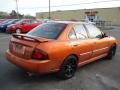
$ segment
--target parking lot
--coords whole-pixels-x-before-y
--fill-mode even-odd
[[[120,47],[119,45],[117,49],[116,56],[111,60],[100,60],[84,66],[77,70],[76,74],[75,75],[72,79],[66,80],[60,80],[56,78],[55,74],[42,75],[38,75],[28,76],[28,74],[24,71],[14,65],[10,63],[6,60],[5,53],[8,48],[8,44],[10,36],[10,34],[0,33],[0,90],[120,90]],[[109,35],[116,37],[119,41],[120,39],[120,27],[113,27],[113,29],[108,30],[104,30],[107,34],[111,34]]]

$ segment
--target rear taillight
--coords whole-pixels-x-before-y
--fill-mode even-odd
[[[32,59],[43,60],[49,59],[48,58],[48,54],[39,49],[35,49],[33,52],[32,57]]]

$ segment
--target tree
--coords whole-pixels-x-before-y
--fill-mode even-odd
[[[31,18],[35,19],[35,17],[30,15],[24,15],[24,18]]]
[[[12,10],[11,14],[10,12],[10,17],[13,18],[17,18],[17,14],[15,10]]]
[[[0,11],[0,17],[1,19],[9,17],[9,14],[6,12]]]
[[[14,19],[18,18],[17,16],[17,12],[14,10],[12,10],[11,13],[7,13],[7,12],[0,11],[0,19],[5,19],[3,18],[10,19],[8,18],[13,19]],[[18,13],[19,18],[19,19],[26,18],[31,18],[35,19],[35,17],[30,15],[26,15]]]
[[[18,18],[17,16],[17,12],[14,10],[12,10],[11,14],[10,12],[10,17],[13,18]],[[19,13],[18,14],[19,18],[22,18],[25,16]]]

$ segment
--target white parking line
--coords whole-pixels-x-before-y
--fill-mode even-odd
[[[0,37],[0,40],[5,39],[10,37]]]

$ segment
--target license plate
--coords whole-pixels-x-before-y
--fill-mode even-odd
[[[13,43],[12,46],[13,48],[13,52],[20,54],[24,54],[25,50],[25,46],[24,46],[20,44]]]

